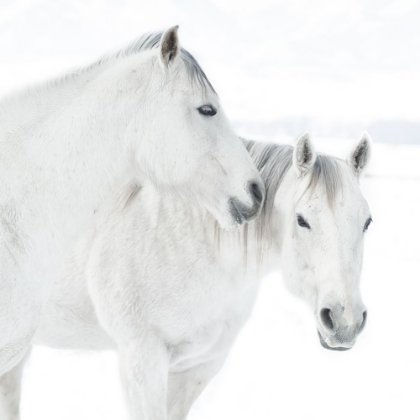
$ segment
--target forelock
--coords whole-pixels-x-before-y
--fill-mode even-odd
[[[99,63],[108,61],[113,59],[117,59],[141,53],[141,52],[156,49],[159,47],[163,32],[152,33],[146,34],[141,37],[125,48],[113,55],[103,58]],[[190,78],[192,82],[198,83],[203,90],[209,89],[216,94],[216,92],[206,75],[196,60],[188,51],[181,47],[180,52],[180,56],[184,64]]]
[[[313,193],[316,188],[319,187],[323,188],[330,206],[333,206],[336,201],[338,194],[342,191],[344,171],[341,163],[345,163],[337,158],[320,154],[318,154],[311,170],[309,183],[307,190]]]

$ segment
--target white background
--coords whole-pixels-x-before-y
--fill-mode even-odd
[[[181,43],[195,55],[213,83],[239,133],[253,138],[287,142],[309,129],[316,147],[324,152],[343,157],[364,129],[369,129],[375,143],[373,161],[361,187],[370,204],[374,221],[367,236],[362,284],[362,292],[369,311],[368,325],[354,349],[343,353],[328,352],[319,346],[312,314],[301,303],[288,295],[278,273],[265,280],[253,315],[238,340],[225,367],[194,406],[189,420],[322,419],[420,419],[419,395],[420,359],[420,285],[420,106],[420,3],[414,0],[382,1],[378,0],[304,1],[204,1],[62,0],[0,0],[0,94],[5,93],[89,62],[128,43],[142,33],[179,24]],[[23,395],[23,420],[104,420],[122,418],[122,406],[115,355],[111,353],[85,353],[36,348],[26,370]]]

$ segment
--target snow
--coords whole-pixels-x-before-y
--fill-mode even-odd
[[[222,99],[226,110],[241,135],[258,139],[289,142],[304,131],[310,130],[315,145],[320,151],[344,157],[364,129],[369,129],[374,141],[373,160],[361,185],[372,211],[373,221],[366,239],[362,292],[369,311],[367,327],[350,352],[330,352],[320,347],[312,314],[304,305],[286,292],[279,273],[264,281],[253,315],[241,334],[224,368],[193,407],[189,420],[324,419],[420,418],[420,408],[417,403],[420,372],[420,337],[418,333],[420,278],[419,221],[420,205],[420,117],[418,102],[420,89],[419,2],[414,0],[382,1],[345,0],[340,2],[303,0],[279,2],[272,0],[254,2],[213,0],[197,2],[192,0],[143,2],[132,0],[73,0],[3,0],[0,4],[0,94],[58,74],[69,68],[89,63],[102,54],[120,47],[144,32],[179,24],[181,41],[199,60]],[[122,419],[123,406],[119,382],[116,355],[111,352],[89,353],[35,348],[25,372],[23,394],[23,419],[62,420]]]

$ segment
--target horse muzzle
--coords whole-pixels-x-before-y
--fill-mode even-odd
[[[231,198],[230,203],[230,212],[232,217],[237,225],[241,225],[252,220],[257,217],[260,211],[260,207],[258,206],[247,207],[237,200]]]
[[[318,333],[321,345],[325,348],[330,350],[343,351],[351,349],[356,342],[358,336],[364,328],[367,318],[367,312],[364,306],[350,312],[351,317],[349,319],[349,314],[346,315],[345,307],[340,305],[336,305],[333,307],[323,307],[319,313],[318,324]]]
[[[230,205],[230,212],[237,225],[241,225],[246,222],[250,222],[258,216],[263,206],[265,198],[265,187],[263,183],[257,181],[253,181],[248,184],[248,189],[250,196],[252,200],[252,206],[248,206],[236,198],[232,197],[229,201]]]
[[[341,343],[336,346],[332,345],[331,342],[328,344],[326,339],[322,336],[320,332],[318,330],[318,334],[321,345],[326,349],[336,351],[345,351],[350,350],[354,346],[355,342],[343,344]]]

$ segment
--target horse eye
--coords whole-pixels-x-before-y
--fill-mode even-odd
[[[310,225],[308,223],[302,216],[298,214],[297,217],[297,221],[298,225],[305,228],[310,229]]]
[[[366,232],[368,229],[372,221],[373,221],[372,218],[369,218],[366,222],[364,226],[363,232]]]
[[[217,114],[217,110],[211,105],[207,105],[209,104],[205,105],[204,105],[198,108],[198,110],[201,115],[208,116],[213,116]]]

